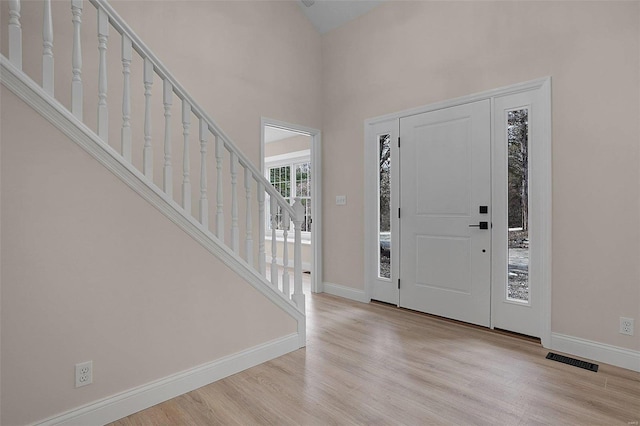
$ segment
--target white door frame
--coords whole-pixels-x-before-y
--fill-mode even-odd
[[[538,156],[530,158],[531,168],[537,171],[530,178],[531,185],[539,189],[536,203],[531,206],[530,215],[538,218],[539,255],[537,264],[531,264],[531,275],[538,276],[540,281],[542,309],[541,328],[541,341],[544,348],[551,345],[551,277],[552,248],[551,244],[552,226],[552,208],[551,117],[551,77],[538,79],[436,103],[365,120],[364,166],[365,202],[364,217],[365,227],[364,250],[365,256],[364,269],[366,299],[371,300],[373,283],[377,262],[377,222],[377,181],[378,167],[376,155],[377,149],[372,145],[375,140],[373,127],[380,123],[394,121],[399,125],[400,118],[491,98],[493,108],[493,98],[510,94],[533,90],[540,90],[542,101],[539,117],[541,121],[540,129],[535,142],[538,148]],[[394,234],[398,234],[398,228],[394,229],[392,224],[392,249]],[[492,141],[496,139],[492,128]],[[394,196],[392,188],[392,201]]]
[[[312,252],[311,273],[311,291],[315,293],[319,293],[323,292],[322,269],[322,179],[321,150],[321,133],[319,130],[268,118],[262,117],[260,131],[261,131],[260,156],[260,170],[264,175],[265,169],[265,159],[264,155],[265,151],[265,126],[273,127],[291,131],[307,135],[311,138],[311,146],[310,150],[312,183],[311,200],[312,206],[311,210],[312,220],[311,247]]]

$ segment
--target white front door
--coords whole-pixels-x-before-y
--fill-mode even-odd
[[[475,102],[400,119],[400,274],[400,306],[488,327],[491,321],[490,304],[491,278],[491,109],[490,99]]]

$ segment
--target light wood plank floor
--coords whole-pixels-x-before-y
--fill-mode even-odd
[[[323,294],[308,297],[308,347],[250,369],[115,422],[113,426],[148,425],[299,425],[403,424],[408,425],[443,424],[520,425],[524,424],[637,425],[640,418],[640,374],[600,363],[600,371],[596,373],[544,359],[548,351],[536,343],[380,304],[362,304]]]

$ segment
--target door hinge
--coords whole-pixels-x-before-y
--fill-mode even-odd
[[[399,207],[398,209],[398,219],[400,219],[401,215],[401,211]]]
[[[398,137],[398,148],[400,148],[400,137]]]
[[[398,279],[398,289],[400,289],[400,279]]]

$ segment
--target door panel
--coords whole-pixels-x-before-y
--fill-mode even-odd
[[[541,133],[539,116],[540,106],[539,90],[519,93],[495,98],[494,105],[494,142],[493,155],[494,207],[493,252],[492,327],[499,328],[535,337],[542,337],[542,290],[540,285],[542,278],[538,276],[536,266],[542,263],[540,247],[541,223],[535,209],[523,219],[529,226],[523,227],[523,223],[515,223],[509,213],[512,206],[507,195],[509,191],[509,180],[513,173],[512,161],[514,156],[509,154],[513,149],[514,126],[509,124],[509,112],[526,111],[527,123],[527,158],[524,162],[527,168],[540,146],[538,137]],[[521,248],[509,249],[509,242],[514,240],[513,235],[519,228],[513,226],[522,227],[528,231],[525,233],[526,243]],[[527,179],[529,205],[534,206],[540,192],[528,170]],[[516,285],[526,288],[526,294],[513,297],[513,290]]]
[[[471,294],[471,270],[470,266],[471,238],[432,236],[418,235],[416,239],[415,255],[416,259],[416,285],[431,288]]]
[[[372,260],[373,271],[366,280],[370,283],[370,295],[371,299],[398,305],[398,288],[397,283],[399,251],[398,220],[397,214],[398,206],[397,195],[399,191],[398,132],[399,124],[397,118],[375,124],[368,129],[368,145],[365,155],[370,156],[369,162],[376,165],[375,173],[369,178],[376,185],[375,199],[370,201],[376,208],[375,223],[366,225],[367,233],[366,238],[370,238],[373,244],[367,245],[367,257]]]
[[[419,140],[429,141],[429,143],[418,143],[415,147],[415,155],[412,159],[416,173],[416,181],[422,183],[416,188],[416,215],[453,215],[468,216],[469,212],[471,149],[470,129],[471,123],[469,118],[464,119],[430,125],[421,125],[414,127],[415,135]]]
[[[400,200],[401,208],[400,231],[400,306],[485,326],[490,326],[490,254],[491,230],[472,227],[482,221],[490,222],[490,212],[479,214],[479,206],[489,206],[491,193],[490,146],[490,101],[486,100],[400,119],[401,148],[400,153]]]

